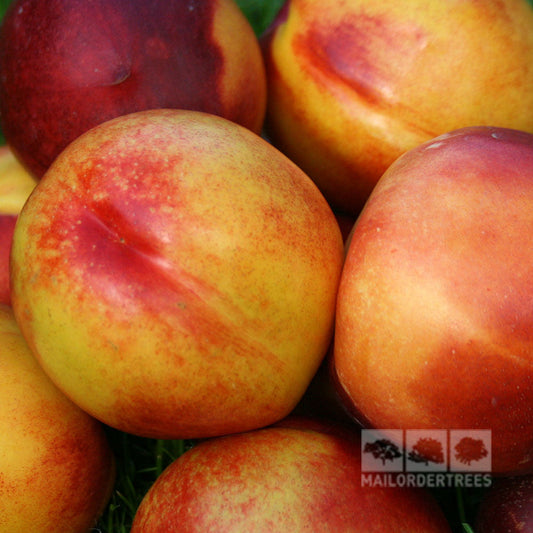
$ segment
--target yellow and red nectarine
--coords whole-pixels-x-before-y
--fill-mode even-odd
[[[377,181],[390,164],[402,153],[436,136],[458,128],[481,125],[498,126],[533,131],[533,8],[527,0],[485,1],[472,0],[460,1],[422,0],[403,2],[392,0],[353,0],[329,2],[318,0],[289,0],[263,40],[268,86],[268,103],[266,129],[272,142],[314,179],[334,208],[357,214]]]
[[[11,307],[0,304],[0,379],[1,385],[0,399],[0,531],[14,533],[41,532],[58,533],[85,533],[93,526],[109,501],[115,478],[115,462],[102,425],[70,401],[48,378],[31,353],[16,323]]]
[[[24,335],[39,361],[58,386],[84,409],[109,425],[142,436],[164,438],[198,438],[240,431],[266,425],[288,414],[300,399],[324,357],[332,338],[337,288],[344,257],[342,236],[336,218],[318,188],[298,167],[258,135],[224,118],[193,111],[153,110],[123,116],[99,125],[77,139],[58,157],[23,208],[16,225],[11,260],[13,308]]]

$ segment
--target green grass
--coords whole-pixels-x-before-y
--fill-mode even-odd
[[[0,13],[2,17],[5,12],[7,8],[11,3],[11,0],[0,0]]]
[[[106,428],[110,444],[116,459],[117,476],[114,489],[109,504],[96,525],[93,531],[103,533],[129,533],[137,509],[142,499],[150,487],[169,464],[194,445],[193,441],[151,439],[139,437],[115,430],[111,428]]]
[[[267,28],[283,4],[283,0],[237,0],[237,3],[248,19],[255,31],[256,35],[260,36]]]

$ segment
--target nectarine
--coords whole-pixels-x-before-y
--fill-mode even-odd
[[[444,134],[407,152],[388,168],[372,193],[353,229],[338,294],[334,355],[334,365],[340,391],[355,417],[364,424],[375,428],[492,430],[492,471],[497,474],[525,473],[533,470],[533,251],[528,240],[533,231],[533,135],[521,131],[487,127],[472,127]]]
[[[448,131],[468,126],[489,125],[533,131],[533,8],[527,0],[484,1],[468,0],[461,1],[421,0],[402,2],[394,0],[355,0],[327,2],[320,0],[288,0],[263,40],[268,86],[267,132],[272,142],[292,159],[315,181],[334,208],[357,214],[377,181],[390,164],[405,151]]]
[[[325,355],[332,338],[337,288],[344,257],[342,236],[334,214],[313,182],[293,163],[253,131],[221,117],[193,111],[151,110],[119,117],[93,128],[65,148],[39,183],[20,213],[15,230],[11,260],[12,304],[21,329],[44,369],[64,392],[89,413],[113,427],[142,436],[160,438],[198,438],[250,429],[269,424],[288,414],[302,396]]]
[[[103,511],[110,497],[115,477],[114,459],[101,424],[70,401],[48,378],[31,353],[15,321],[11,307],[0,304],[0,439],[0,531],[12,533],[45,532],[50,533],[86,533]]]
[[[156,108],[175,108],[194,109],[220,115],[259,132],[263,123],[266,101],[266,85],[264,67],[258,42],[252,28],[234,0],[181,1],[107,0],[103,1],[69,0],[14,0],[5,15],[0,31],[0,122],[6,139],[22,162],[39,179],[61,150],[82,133],[106,120],[135,111]]]
[[[372,532],[447,533],[451,531],[437,503],[429,493],[421,489],[396,487],[368,488],[361,485],[361,452],[359,438],[338,426],[299,419],[293,424],[289,420],[278,426],[204,441],[185,453],[167,468],[149,490],[139,507],[132,526],[132,533],[173,532],[262,532],[365,533]]]

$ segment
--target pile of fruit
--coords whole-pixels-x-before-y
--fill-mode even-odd
[[[533,229],[533,6],[526,0],[462,1],[174,0],[157,1],[12,0],[0,26],[0,224],[0,533],[169,532],[394,532],[425,533],[523,531],[533,528],[533,251],[527,246]]]

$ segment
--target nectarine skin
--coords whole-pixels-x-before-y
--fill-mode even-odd
[[[342,236],[334,214],[315,185],[300,169],[258,135],[224,118],[193,111],[153,110],[120,117],[96,127],[77,139],[58,157],[23,208],[16,225],[11,259],[12,303],[18,321],[36,356],[59,387],[91,414],[118,429],[148,437],[173,438],[200,438],[267,425],[289,413],[300,399],[321,362],[332,339],[337,288],[344,257]]]
[[[0,304],[0,378],[2,385],[0,392],[0,531],[14,533],[41,532],[58,533],[85,533],[93,526],[109,501],[115,478],[114,458],[102,425],[74,404],[57,389],[40,367],[29,349],[15,321],[11,307]]]
[[[259,132],[262,126],[266,103],[266,85],[264,67],[257,39],[250,25],[234,0],[205,0],[201,2],[125,0],[86,1],[82,0],[15,0],[5,15],[0,32],[0,120],[5,137],[21,161],[39,179],[61,150],[83,132],[106,120],[135,111],[154,108],[174,108],[195,109],[220,115]]]
[[[410,488],[368,488],[361,485],[361,451],[358,439],[348,431],[338,427],[301,419],[292,424],[289,420],[278,426],[202,442],[173,462],[155,482],[139,506],[132,528],[132,533],[173,532],[290,532],[299,533],[309,531],[316,533],[349,532],[356,533],[387,533],[404,531],[411,533],[450,533],[450,528],[434,499],[426,491]]]
[[[9,259],[13,234],[17,217],[24,204],[37,182],[25,169],[15,157],[10,147],[3,145],[0,149],[0,303],[7,304],[11,303],[10,292]]]
[[[392,0],[352,0],[330,3],[319,0],[288,0],[278,18],[262,39],[268,83],[267,133],[271,141],[313,178],[334,208],[357,215],[377,181],[390,164],[402,153],[436,136],[457,128],[481,125],[498,126],[533,131],[533,8],[527,0],[443,2],[439,0],[399,2]]]
[[[334,356],[334,365],[342,395],[355,416],[366,425],[382,428],[421,429],[492,429],[492,469],[495,474],[525,473],[533,469],[533,254],[528,237],[533,231],[533,134],[500,128],[478,127],[448,133],[407,152],[389,168],[372,193],[353,230],[338,294]]]
[[[9,269],[9,261],[13,235],[17,218],[17,215],[0,215],[0,303],[9,305],[11,302],[10,278]]]

